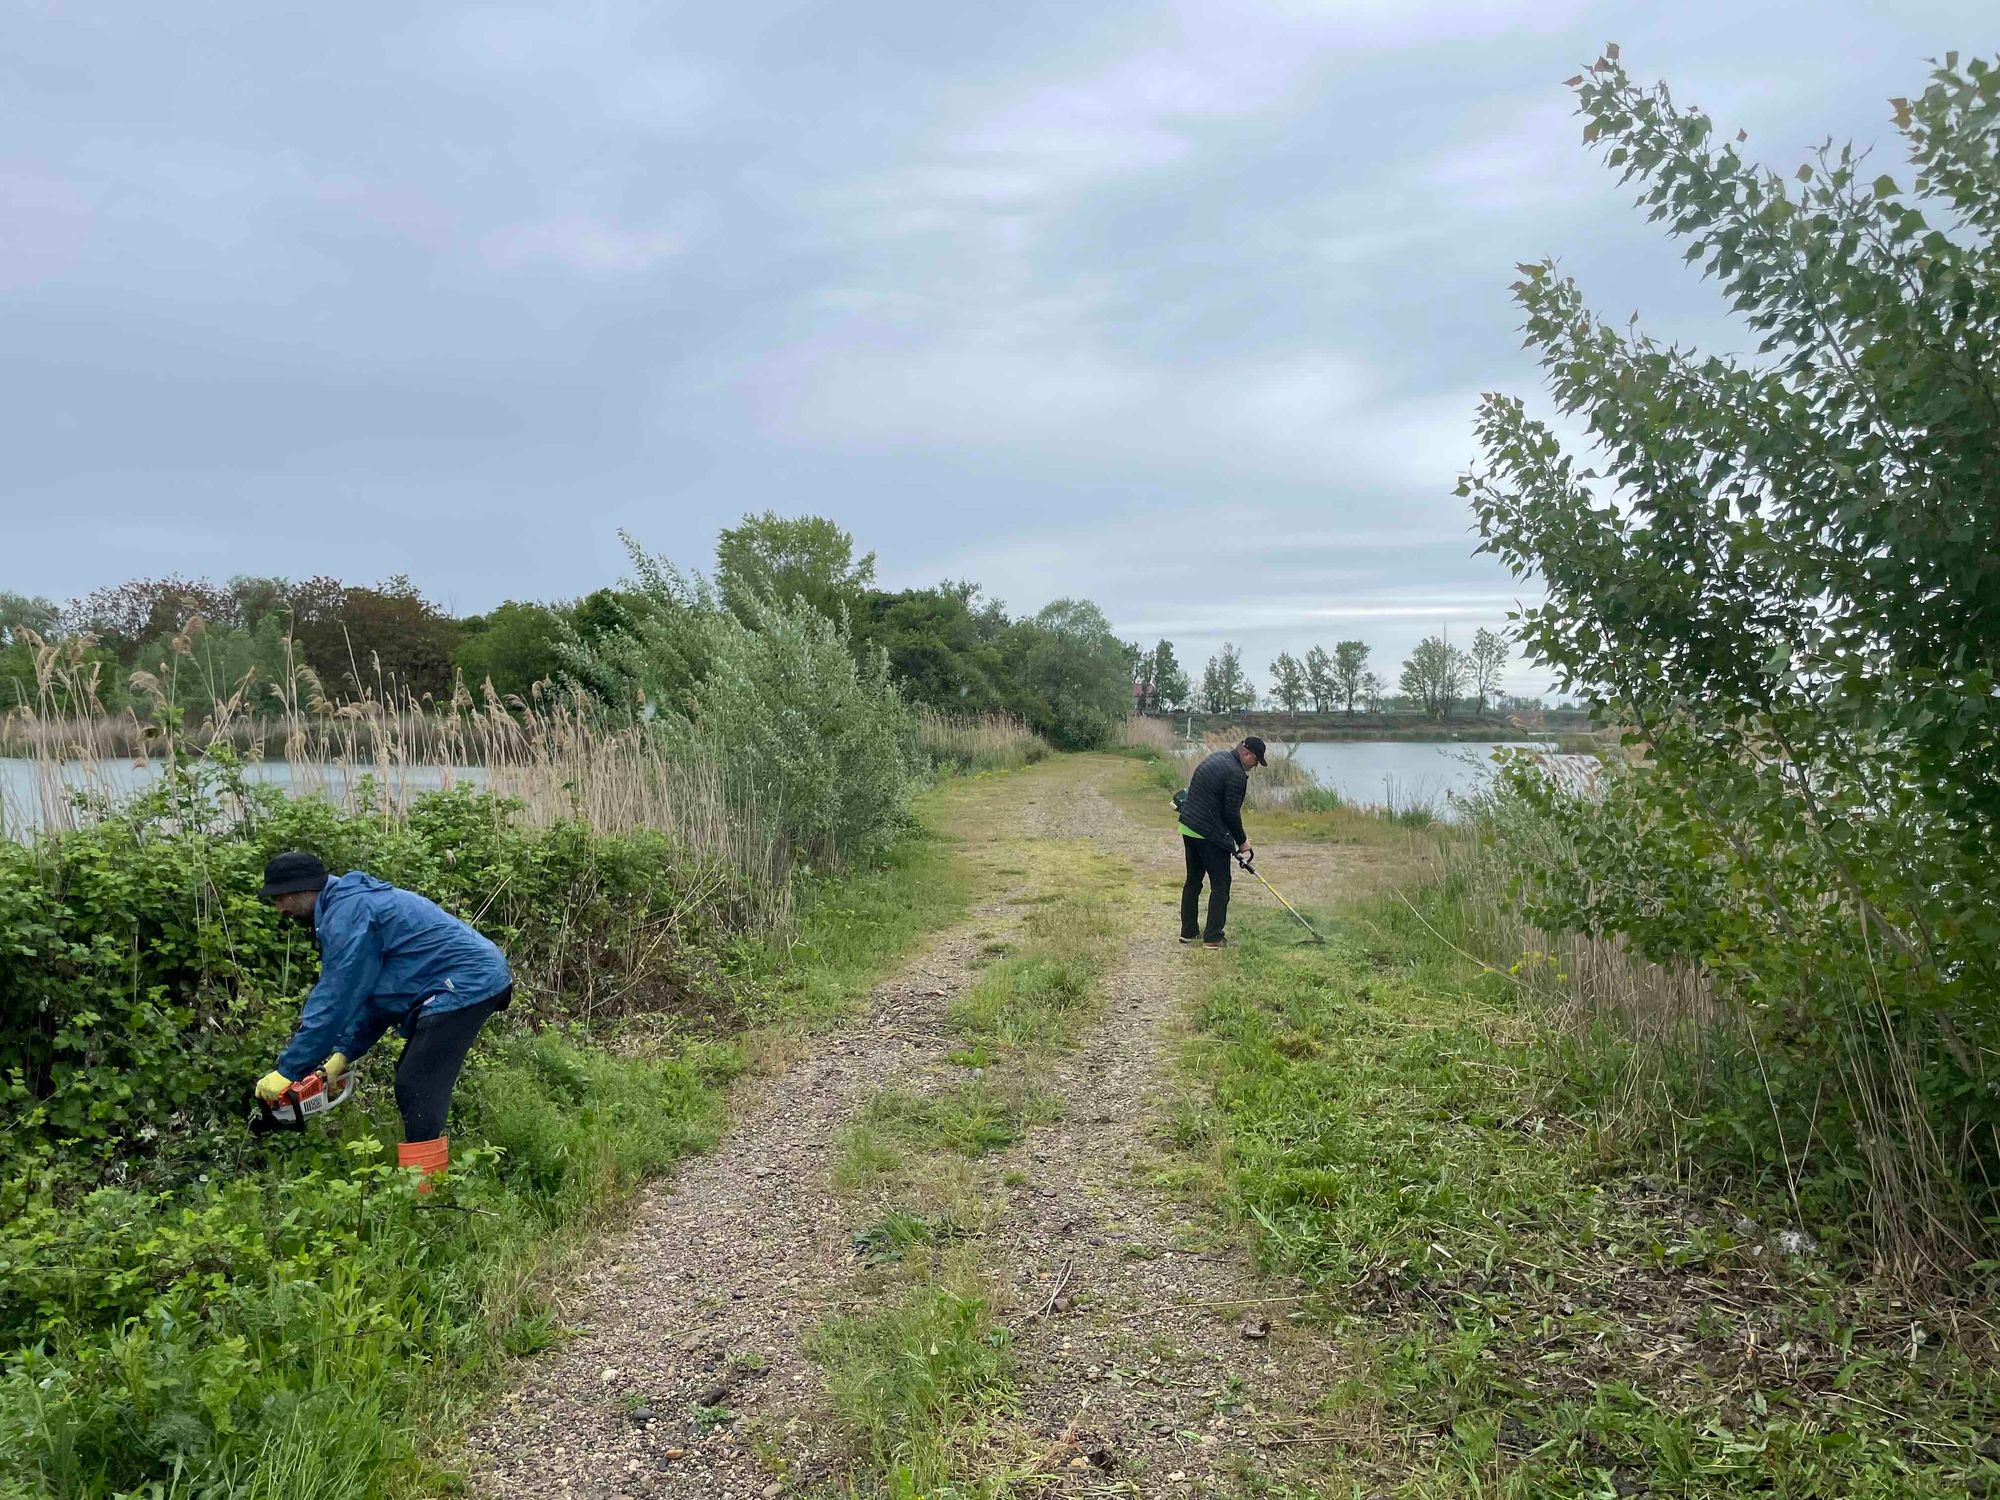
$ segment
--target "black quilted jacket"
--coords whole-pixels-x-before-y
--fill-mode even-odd
[[[1202,834],[1205,839],[1233,851],[1248,839],[1239,815],[1247,791],[1248,775],[1234,749],[1224,749],[1207,756],[1193,772],[1179,816],[1180,822]]]

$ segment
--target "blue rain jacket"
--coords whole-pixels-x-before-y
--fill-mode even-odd
[[[356,870],[327,882],[315,906],[314,923],[322,964],[320,978],[304,1004],[297,1029],[278,1063],[278,1072],[293,1080],[312,1070],[337,1051],[357,1060],[394,1024],[407,1039],[419,1011],[431,1015],[447,1013],[496,997],[512,983],[509,965],[495,944],[430,900]]]

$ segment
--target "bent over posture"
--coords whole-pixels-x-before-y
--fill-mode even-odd
[[[1180,831],[1183,837],[1186,877],[1182,893],[1180,941],[1185,944],[1201,939],[1205,948],[1224,947],[1231,882],[1231,856],[1250,853],[1252,846],[1239,815],[1247,792],[1249,769],[1265,764],[1265,746],[1261,738],[1250,736],[1231,749],[1215,751],[1197,766],[1180,806]],[[1198,928],[1201,888],[1205,876],[1210,888],[1206,928]]]
[[[423,1191],[448,1162],[446,1118],[450,1098],[472,1042],[487,1018],[511,1000],[511,974],[504,956],[491,941],[426,898],[357,870],[332,879],[316,855],[294,851],[275,856],[267,865],[261,892],[281,913],[311,930],[321,954],[321,976],[305,1003],[293,1037],[273,1070],[255,1085],[258,1098],[273,1103],[302,1075],[322,1066],[330,1086],[394,1025],[406,1040],[393,1082],[404,1135],[397,1161],[423,1171]]]

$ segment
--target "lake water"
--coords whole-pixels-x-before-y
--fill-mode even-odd
[[[1524,743],[1464,742],[1460,743],[1365,741],[1343,742],[1308,742],[1283,746],[1272,741],[1272,756],[1288,755],[1310,770],[1317,781],[1352,803],[1368,806],[1402,807],[1414,804],[1424,805],[1440,816],[1450,816],[1450,796],[1473,792],[1494,773],[1493,752],[1505,748],[1547,748]]]
[[[1471,792],[1492,774],[1495,749],[1534,747],[1493,743],[1345,742],[1307,742],[1289,746],[1273,741],[1273,756],[1289,755],[1309,769],[1320,783],[1359,805],[1401,807],[1421,803],[1443,818],[1451,815],[1450,796]],[[62,792],[45,786],[34,761],[0,757],[0,834],[21,835],[43,824],[49,798]],[[65,763],[62,780],[65,787],[122,798],[158,780],[159,762],[110,761]],[[401,794],[483,779],[481,767],[397,767],[384,778]],[[284,761],[248,762],[245,770],[252,779],[286,787],[293,785],[293,769]],[[320,786],[334,795],[343,790],[340,768],[327,768]]]
[[[122,760],[66,761],[61,768],[60,786],[49,786],[36,763],[28,759],[0,757],[0,835],[19,836],[42,825],[52,802],[58,807],[67,792],[82,791],[119,800],[158,782],[163,762]],[[391,786],[398,796],[466,782],[477,784],[484,778],[483,767],[414,766],[393,768],[377,775],[377,780]],[[294,785],[294,769],[285,761],[246,761],[244,771],[248,780],[289,788]],[[337,766],[318,768],[312,790],[323,790],[336,798],[346,791],[348,781],[373,772],[364,764],[350,773]]]

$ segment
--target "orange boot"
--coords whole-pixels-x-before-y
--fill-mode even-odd
[[[441,1136],[432,1140],[420,1142],[405,1142],[398,1145],[398,1166],[407,1168],[416,1167],[422,1175],[417,1188],[419,1194],[427,1194],[432,1190],[435,1178],[443,1174],[448,1164],[448,1137]]]

